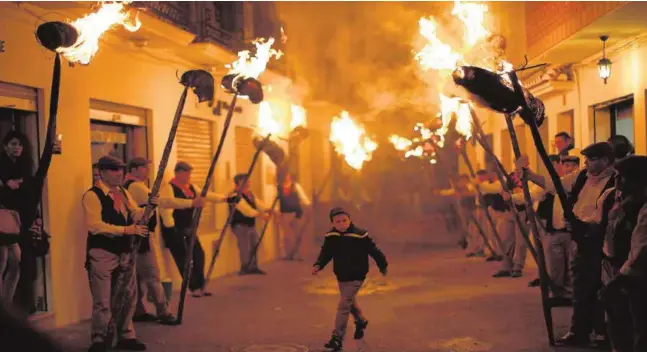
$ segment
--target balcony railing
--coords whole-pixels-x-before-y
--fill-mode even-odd
[[[148,9],[152,14],[161,19],[171,23],[183,29],[193,32],[191,31],[190,14],[190,7],[192,4],[188,2],[170,1],[159,2],[157,1],[137,1],[133,3],[133,7]]]

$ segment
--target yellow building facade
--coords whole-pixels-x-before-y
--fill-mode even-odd
[[[556,152],[552,142],[555,134],[564,131],[574,137],[575,153],[592,143],[606,140],[613,135],[623,134],[633,142],[637,153],[644,155],[647,151],[647,132],[645,108],[645,94],[647,87],[645,75],[644,58],[647,53],[645,42],[647,27],[640,20],[647,12],[647,6],[640,2],[619,2],[606,1],[593,3],[585,2],[529,2],[524,4],[525,16],[521,16],[516,25],[525,31],[525,42],[517,40],[509,41],[508,48],[514,48],[517,58],[513,63],[517,67],[524,63],[519,58],[519,50],[529,58],[529,65],[548,63],[546,67],[521,73],[520,77],[525,87],[545,103],[547,120],[540,130],[544,144],[550,154]],[[514,159],[510,146],[510,137],[502,115],[491,114],[486,125],[487,132],[493,135],[494,149],[506,167],[512,168]],[[529,130],[519,118],[515,124],[522,150],[529,155],[532,165],[541,170],[542,166]],[[609,36],[604,55],[612,61],[611,75],[606,84],[600,77],[597,63],[603,56],[602,34]],[[477,151],[477,160],[483,160],[482,151]]]
[[[194,42],[196,35],[144,12],[140,16],[142,28],[133,35],[117,28],[106,33],[100,42],[100,49],[89,65],[70,67],[64,61],[62,67],[57,129],[62,138],[62,154],[54,156],[43,193],[44,227],[51,236],[51,249],[42,266],[37,289],[44,298],[42,313],[33,315],[33,320],[46,327],[67,325],[90,317],[91,299],[84,267],[87,231],[84,224],[81,197],[92,185],[91,165],[102,153],[111,152],[126,159],[138,155],[148,157],[152,162],[150,178],[154,178],[183,87],[179,82],[179,76],[189,69],[207,69],[214,76],[216,87],[214,104],[198,103],[196,96],[190,92],[183,113],[181,124],[165,176],[166,181],[171,179],[175,162],[182,159],[194,162],[194,184],[202,186],[207,165],[220,137],[231,96],[220,89],[220,78],[229,71],[223,66],[236,60],[236,53],[214,43]],[[0,113],[7,117],[0,125],[5,130],[27,125],[23,130],[34,135],[33,143],[42,145],[48,116],[54,54],[40,46],[35,37],[36,26],[44,20],[62,20],[61,16],[77,18],[90,11],[88,5],[35,3],[29,4],[2,3],[0,7],[0,36],[4,49],[0,56]],[[233,189],[233,175],[247,169],[254,151],[250,138],[257,125],[258,106],[239,98],[236,110],[213,180],[212,190],[224,193]],[[296,95],[276,87],[290,87],[292,81],[279,73],[268,69],[260,78],[264,85],[274,87],[265,93],[279,122],[289,124],[290,103],[301,103]],[[206,208],[198,235],[208,262],[213,252],[213,245],[227,217],[226,207]],[[252,178],[253,190],[269,204],[276,193],[274,164],[263,154]],[[226,237],[212,278],[239,271],[238,253],[233,235]],[[153,246],[160,259],[162,278],[172,278],[174,290],[179,290],[181,278],[157,234]],[[308,193],[313,189],[307,153],[323,150],[327,138],[319,138],[320,145],[311,146],[307,139],[298,172]],[[271,225],[258,253],[262,263],[276,258],[279,243]],[[316,122],[316,115],[310,115],[308,120]]]

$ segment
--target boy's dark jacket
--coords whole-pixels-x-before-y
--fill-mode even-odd
[[[335,260],[332,268],[339,282],[354,281],[360,281],[365,279],[369,269],[369,256],[373,257],[377,265],[382,272],[386,270],[388,264],[385,256],[377,247],[373,240],[368,236],[368,232],[355,226],[352,222],[347,231],[341,232],[333,228],[326,234],[325,239],[318,258],[314,265],[322,269],[326,266],[331,259]]]

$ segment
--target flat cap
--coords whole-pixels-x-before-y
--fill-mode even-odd
[[[581,151],[581,154],[589,158],[595,158],[608,157],[613,158],[614,154],[613,152],[613,148],[611,144],[607,142],[597,142],[599,143],[594,143],[588,146]]]
[[[561,156],[561,162],[563,163],[570,162],[579,164],[580,163],[580,159],[578,156],[572,155],[563,155],[565,156]]]
[[[332,222],[333,217],[337,215],[344,214],[348,216],[350,216],[350,214],[340,207],[336,207],[332,209],[331,210],[329,214],[330,219]]]
[[[100,170],[111,170],[122,169],[126,166],[125,165],[121,160],[115,157],[110,155],[106,155],[106,156],[101,157],[96,164],[97,168]]]
[[[194,168],[187,162],[183,161],[180,161],[176,163],[175,169],[176,173],[178,171],[190,171]]]
[[[621,177],[628,179],[639,180],[644,183],[647,182],[647,156],[642,156],[632,155],[618,161],[614,165],[615,169],[617,170]]]
[[[145,159],[147,158],[139,157],[134,157],[129,161],[128,166],[129,170],[130,169],[148,165],[149,164],[151,163],[150,160]]]

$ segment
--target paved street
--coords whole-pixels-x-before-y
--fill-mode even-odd
[[[358,345],[352,339],[352,331],[345,341],[345,351],[399,351],[470,352],[483,351],[512,352],[551,351],[547,344],[538,289],[528,288],[526,283],[536,275],[533,267],[520,279],[494,279],[490,277],[498,264],[486,263],[481,259],[468,259],[456,249],[407,249],[399,245],[383,248],[390,260],[389,277],[382,278],[374,266],[359,301],[370,322],[364,342]],[[151,323],[137,323],[138,336],[147,343],[150,351],[320,351],[330,335],[337,302],[336,282],[329,267],[317,277],[310,276],[310,265],[315,253],[308,253],[306,262],[278,262],[265,265],[269,275],[245,277],[231,276],[214,281],[211,286],[214,296],[196,299],[188,296],[184,325],[176,327],[166,327]],[[89,329],[86,323],[55,331],[54,336],[75,352],[87,348]],[[559,333],[564,332],[569,316],[569,309],[555,310],[555,323]]]

